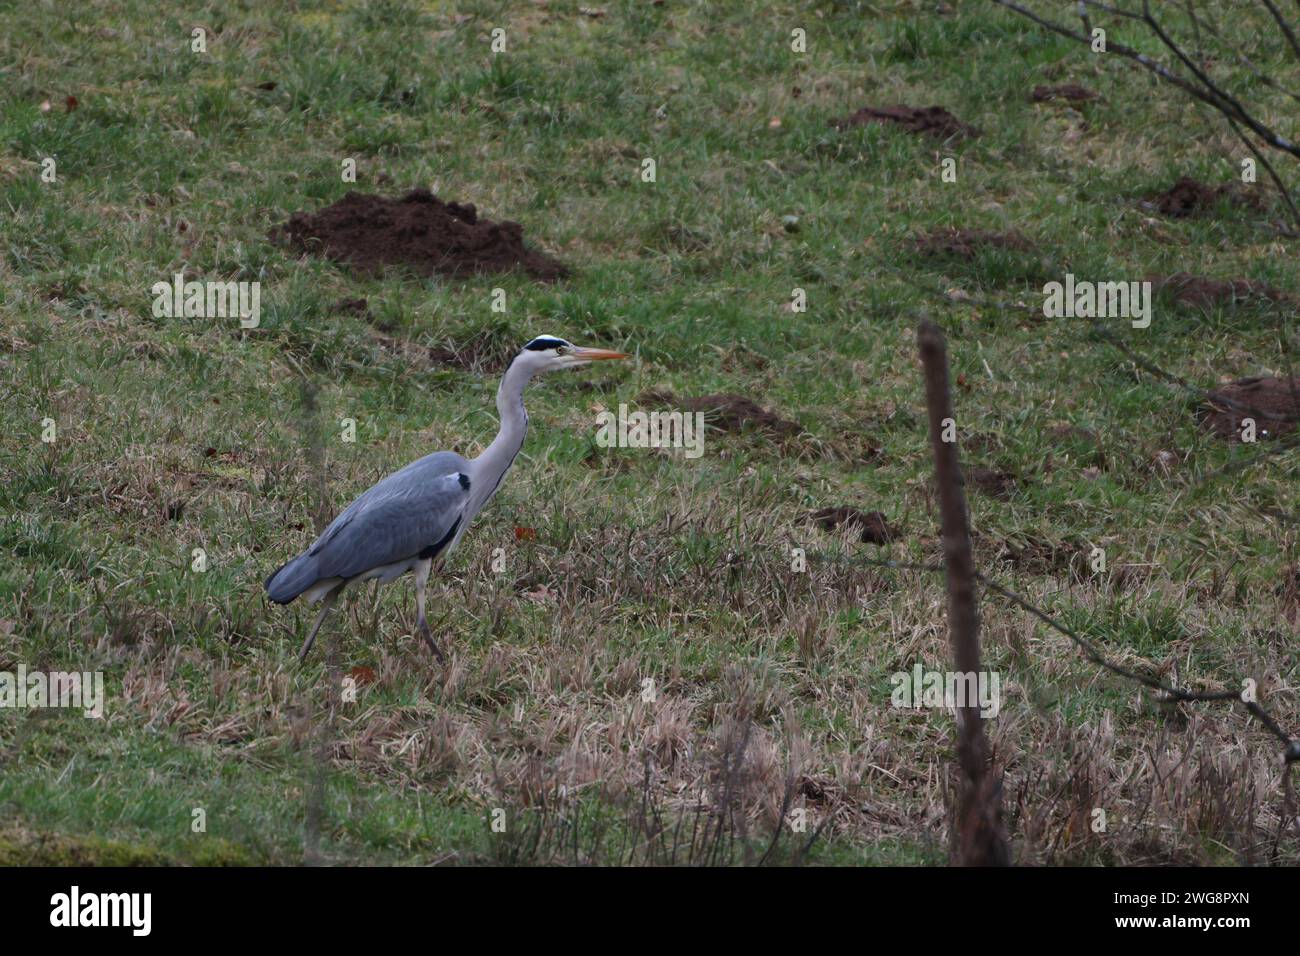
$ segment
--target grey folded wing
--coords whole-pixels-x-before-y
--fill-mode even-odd
[[[317,578],[347,578],[412,557],[430,557],[445,547],[461,524],[470,495],[470,480],[466,470],[467,461],[455,453],[441,452],[419,460],[375,484],[340,514],[306,554],[315,561]]]

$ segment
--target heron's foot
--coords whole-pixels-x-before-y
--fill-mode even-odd
[[[418,621],[418,625],[421,635],[433,652],[439,663],[445,665],[446,661],[445,655],[434,639],[430,628],[425,617],[421,616]]]

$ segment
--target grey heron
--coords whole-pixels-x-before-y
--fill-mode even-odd
[[[527,343],[512,361],[502,378],[495,401],[501,422],[497,436],[478,457],[469,460],[451,451],[439,451],[419,459],[371,486],[340,513],[310,547],[272,573],[264,583],[271,601],[284,605],[303,595],[310,604],[324,603],[300,651],[299,660],[304,660],[333,604],[348,584],[377,578],[383,584],[414,571],[419,631],[440,662],[446,660],[425,619],[426,586],[435,561],[440,569],[474,518],[495,494],[524,444],[528,418],[523,402],[524,387],[538,373],[586,365],[593,361],[627,358],[627,354],[604,349],[579,347],[555,336],[540,336]]]

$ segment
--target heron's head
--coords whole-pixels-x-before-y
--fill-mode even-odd
[[[544,335],[535,338],[524,346],[514,362],[521,363],[534,374],[559,369],[583,366],[595,361],[622,359],[627,358],[628,354],[599,348],[581,347],[554,336]]]

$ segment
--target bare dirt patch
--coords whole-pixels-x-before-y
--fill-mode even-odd
[[[922,234],[912,240],[913,248],[923,256],[949,256],[972,261],[981,249],[990,248],[1017,251],[1030,251],[1033,245],[1021,234],[1013,231],[1005,233],[950,227]]]
[[[965,469],[965,479],[967,484],[987,495],[1003,500],[1010,499],[1020,487],[1020,480],[1018,476],[1008,471],[992,468],[975,466]]]
[[[1042,85],[1035,86],[1031,93],[1030,99],[1034,102],[1044,102],[1054,100],[1062,100],[1073,103],[1086,102],[1097,98],[1098,94],[1094,91],[1077,84],[1063,84],[1054,86]]]
[[[959,120],[943,107],[935,106],[923,108],[900,105],[894,105],[878,108],[865,106],[850,116],[834,122],[835,129],[844,129],[876,123],[888,123],[897,125],[912,133],[932,136],[942,139],[955,138],[959,139],[979,137],[982,133],[979,129]]]
[[[369,273],[388,267],[401,267],[423,276],[437,274],[455,276],[505,272],[520,269],[538,280],[555,281],[570,274],[569,269],[553,257],[525,246],[521,224],[480,218],[473,203],[443,202],[426,189],[414,189],[398,199],[351,192],[337,202],[314,213],[295,212],[285,224],[272,230],[269,236],[304,254],[319,255]]]
[[[1242,442],[1244,418],[1254,418],[1256,437],[1260,440],[1276,438],[1295,430],[1300,417],[1300,378],[1248,377],[1226,384],[1211,392],[1211,398],[1197,409],[1201,425],[1219,438],[1232,442]]]
[[[650,390],[640,395],[637,402],[650,406],[665,407],[692,412],[703,412],[707,423],[724,431],[738,432],[750,427],[780,437],[794,437],[802,434],[802,428],[796,423],[782,418],[773,412],[767,410],[751,399],[741,395],[726,393],[712,394],[693,398],[678,396],[664,390]]]
[[[877,511],[867,512],[848,506],[823,508],[811,513],[809,517],[823,530],[834,531],[842,526],[860,531],[863,543],[886,544],[897,539],[900,535],[896,529],[890,526],[884,514]]]
[[[1152,283],[1154,291],[1165,291],[1177,302],[1188,305],[1205,306],[1265,301],[1288,305],[1296,304],[1295,298],[1262,281],[1241,278],[1225,279],[1213,279],[1184,272],[1162,276],[1153,274],[1144,278]]]
[[[1201,214],[1212,210],[1223,200],[1235,206],[1259,208],[1258,199],[1235,184],[1228,184],[1215,187],[1201,182],[1192,177],[1184,176],[1179,179],[1166,191],[1148,196],[1143,204],[1165,215],[1178,218]]]

